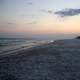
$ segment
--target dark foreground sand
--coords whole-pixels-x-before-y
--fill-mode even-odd
[[[19,52],[19,54],[7,56],[5,57],[0,57],[0,80],[80,80],[80,45],[69,44],[71,43],[65,45],[65,43],[59,41],[59,43],[57,42],[49,44],[33,49],[21,52]],[[76,44],[76,42],[74,43]]]

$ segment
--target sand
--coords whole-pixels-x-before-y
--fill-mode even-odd
[[[0,56],[0,80],[80,80],[80,41],[78,40],[74,40],[74,39],[72,40],[61,40],[57,41],[41,46],[40,46],[36,48],[31,49],[20,52],[16,52],[18,53],[16,55]]]

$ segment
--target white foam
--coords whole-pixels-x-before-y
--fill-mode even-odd
[[[13,53],[19,51],[20,51],[34,47],[48,43],[48,41],[43,41],[33,40],[29,40],[31,41],[27,41],[22,44],[16,45],[7,46],[0,48],[0,55],[4,55]]]

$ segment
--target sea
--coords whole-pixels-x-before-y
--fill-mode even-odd
[[[28,49],[42,45],[49,43],[51,41],[45,40],[32,39],[24,38],[0,38],[0,56],[3,55],[12,54],[13,53],[14,55],[15,52],[24,50]]]

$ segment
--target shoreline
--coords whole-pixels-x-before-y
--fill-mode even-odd
[[[43,80],[47,79],[51,80],[55,79],[56,80],[79,80],[80,78],[80,50],[79,46],[75,46],[72,45],[77,43],[75,40],[72,41],[72,40],[68,40],[71,41],[71,42],[66,42],[66,44],[64,44],[64,41],[59,41],[59,44],[57,41],[57,43],[55,42],[39,46],[39,47],[32,48],[28,50],[23,51],[18,54],[14,55],[7,56],[2,58],[0,58],[0,69],[1,73],[0,78],[1,80],[5,80],[10,78],[10,80],[12,80],[12,78],[16,78],[13,80],[33,80],[31,79],[38,80]],[[80,43],[77,44],[79,44],[80,46]],[[69,45],[70,47],[68,48]],[[4,77],[5,79],[2,78]],[[74,42],[75,41],[75,43],[73,43]],[[72,46],[70,46],[71,44]]]
[[[25,54],[25,52],[32,51],[38,49],[46,48],[46,47],[48,48],[50,47],[53,48],[54,50],[60,51],[63,50],[63,47],[64,49],[69,50],[70,49],[70,50],[78,50],[79,51],[80,48],[80,44],[78,44],[78,43],[80,43],[80,40],[76,39],[55,40],[54,42],[49,42],[44,44],[39,44],[32,47],[30,47],[29,48],[25,46],[23,46],[18,49],[16,48],[15,50],[11,50],[11,52],[7,52],[7,54],[0,54],[0,58],[3,58],[3,57],[16,56],[17,55],[18,56],[19,55]],[[72,42],[73,44],[70,43],[69,41],[71,40],[73,40],[73,42]],[[76,44],[75,41],[79,42],[77,43],[77,45],[75,45]],[[66,41],[68,41],[67,44]],[[69,44],[68,43],[69,42]],[[74,43],[73,43],[74,42]]]
[[[24,46],[23,46],[18,49],[12,50],[7,52],[7,51],[3,51],[5,52],[3,53],[8,52],[5,54],[0,53],[0,58],[12,56],[14,56],[24,53],[28,51],[30,51],[41,48],[45,47],[47,44],[47,46],[53,43],[44,43],[46,44],[42,44],[31,47],[27,47],[27,48]]]

